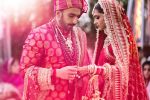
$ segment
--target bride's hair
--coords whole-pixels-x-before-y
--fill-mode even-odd
[[[102,8],[99,3],[96,3],[93,9],[94,12],[95,8],[99,13],[104,13],[103,9]]]

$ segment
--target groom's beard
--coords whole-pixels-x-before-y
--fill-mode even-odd
[[[67,31],[68,31],[72,30],[75,25],[76,24],[66,24],[64,21],[64,19],[63,14],[60,21],[61,26]]]

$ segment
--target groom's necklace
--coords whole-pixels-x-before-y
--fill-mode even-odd
[[[65,42],[65,43],[71,52],[73,47],[72,46],[71,34],[71,30],[67,37],[66,39],[65,37],[62,33],[60,29],[59,29],[57,25],[57,30],[58,30],[62,38]]]
[[[66,39],[62,33],[61,33],[64,38],[65,42],[65,43],[69,49],[70,50],[72,50],[72,45],[71,34],[71,30],[67,37]]]

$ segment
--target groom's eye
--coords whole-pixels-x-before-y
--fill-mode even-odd
[[[101,17],[97,16],[96,19],[99,19]]]
[[[99,19],[101,17],[98,16],[94,16],[94,19]]]

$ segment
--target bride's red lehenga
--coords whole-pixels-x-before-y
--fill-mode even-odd
[[[85,96],[83,96],[83,100],[136,100],[148,100],[148,99],[145,86],[144,81],[142,74],[141,67],[139,62],[139,58],[137,48],[131,28],[126,15],[124,11],[115,0],[99,0],[99,4],[100,4],[104,12],[104,16],[106,25],[106,29],[101,33],[97,33],[97,39],[96,46],[93,63],[95,63],[97,67],[96,75],[93,75],[89,82]]]

